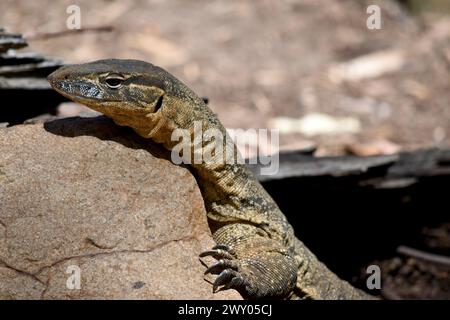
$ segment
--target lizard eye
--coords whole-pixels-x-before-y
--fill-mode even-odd
[[[110,88],[113,89],[115,89],[119,88],[122,84],[124,80],[124,78],[119,75],[109,75],[105,80],[106,85]]]

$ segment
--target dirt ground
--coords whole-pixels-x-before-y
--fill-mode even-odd
[[[285,1],[238,1],[150,0],[100,1],[4,0],[0,2],[1,24],[10,31],[28,35],[31,50],[62,58],[68,62],[83,62],[103,58],[131,58],[145,60],[164,67],[191,86],[198,94],[208,97],[212,107],[228,128],[281,128],[281,146],[292,149],[312,145],[318,146],[317,155],[352,153],[363,155],[391,153],[414,148],[449,145],[450,139],[449,77],[450,57],[450,17],[436,14],[413,16],[393,1],[319,0]],[[112,32],[89,32],[46,38],[45,34],[66,30],[67,8],[72,3],[81,8],[81,24],[83,28],[111,26]],[[368,3],[381,4],[382,30],[369,30],[366,25]],[[299,129],[298,120],[318,113],[323,117],[308,118],[309,127]],[[350,119],[354,130],[335,125],[341,118]]]

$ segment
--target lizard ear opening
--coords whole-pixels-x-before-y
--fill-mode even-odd
[[[156,112],[162,107],[163,99],[163,95],[161,95],[158,99],[155,105],[154,113],[155,112]]]

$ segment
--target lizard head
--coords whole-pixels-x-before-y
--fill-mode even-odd
[[[114,115],[132,114],[137,115],[155,113],[166,104],[170,104],[186,98],[194,100],[200,99],[182,83],[163,69],[146,62],[135,60],[107,59],[83,64],[63,66],[48,76],[48,80],[53,88],[62,95],[76,102],[80,103],[114,118]]]
[[[63,66],[48,76],[48,80],[53,88],[62,95],[72,100],[104,114],[113,119],[117,125],[132,127],[140,136],[151,137],[158,142],[164,141],[169,146],[170,132],[174,129],[192,129],[195,121],[202,121],[208,125],[221,126],[215,114],[206,106],[205,102],[190,89],[180,81],[163,69],[146,62],[134,60],[106,59],[83,64]]]

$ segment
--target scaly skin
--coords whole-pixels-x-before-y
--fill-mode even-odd
[[[233,162],[227,165],[224,160],[237,155],[235,150],[225,148],[227,140],[202,139],[201,146],[206,147],[220,143],[224,146],[223,153],[216,153],[213,161],[191,164],[203,195],[210,227],[217,245],[200,256],[212,256],[219,261],[207,269],[207,273],[218,274],[213,286],[214,290],[221,286],[237,288],[248,298],[281,297],[323,299],[366,299],[371,297],[340,279],[323,265],[295,236],[291,226],[274,201],[244,165]],[[226,137],[226,131],[216,116],[200,98],[185,85],[163,69],[141,61],[113,59],[63,67],[51,74],[48,79],[54,89],[68,98],[81,103],[112,118],[118,125],[131,127],[140,135],[163,145],[171,151],[179,141],[172,141],[171,137],[174,129],[186,129],[193,137],[195,121],[200,122],[204,133],[207,129],[217,129]],[[189,141],[192,153],[199,150]]]

